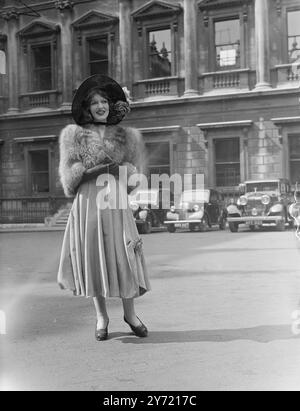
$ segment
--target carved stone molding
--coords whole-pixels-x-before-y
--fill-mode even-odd
[[[60,26],[53,23],[44,21],[33,21],[28,25],[18,32],[18,35],[22,38],[26,38],[24,39],[44,36],[55,35],[60,31]]]
[[[207,10],[206,9],[203,13],[203,16],[204,26],[207,27],[209,26],[209,18]]]
[[[72,27],[73,26],[75,30],[77,30],[81,31],[97,27],[110,26],[117,24],[119,19],[115,16],[98,12],[99,11],[92,10],[82,16],[77,20],[72,23]]]
[[[28,53],[28,44],[26,39],[24,38],[23,37],[21,43],[22,45],[23,53],[26,54]]]
[[[143,27],[140,21],[138,21],[137,24],[138,36],[141,37],[142,37],[143,29]]]
[[[173,21],[173,26],[174,32],[177,32],[178,30],[178,23],[176,20],[174,23]]]
[[[243,7],[243,21],[246,22],[248,21],[248,8],[247,4],[244,4]]]
[[[282,13],[282,1],[280,0],[276,0],[276,7],[277,15],[280,17]]]
[[[1,13],[1,16],[7,21],[14,20],[12,19],[18,20],[19,18],[19,14],[18,10],[14,7]]]
[[[113,28],[119,21],[118,17],[112,15],[104,14],[94,10],[89,11],[89,12],[82,16],[77,20],[72,23],[72,25],[75,31],[78,44],[80,46],[82,45],[83,33],[88,31],[92,29],[98,28],[100,27],[106,30],[111,32],[111,38],[113,41],[112,34],[114,37]]]
[[[72,10],[74,6],[74,2],[70,0],[57,0],[55,3],[55,7],[62,12],[66,10]]]
[[[152,18],[177,15],[182,12],[182,7],[178,4],[179,5],[170,4],[166,2],[159,1],[153,0],[155,1],[150,2],[138,9],[132,13],[132,17],[136,20],[147,20]]]

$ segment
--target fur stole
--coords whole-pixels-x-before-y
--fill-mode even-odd
[[[131,128],[123,128],[119,126],[108,126],[105,130],[104,138],[101,140],[99,135],[93,129],[93,125],[85,128],[73,124],[65,127],[62,131],[59,138],[60,154],[59,176],[66,196],[70,197],[74,195],[86,170],[97,165],[114,162],[120,165],[126,163],[131,163],[140,170],[144,162],[144,149],[143,140],[141,134],[137,129]]]

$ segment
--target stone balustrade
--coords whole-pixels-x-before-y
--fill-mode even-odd
[[[134,88],[134,96],[138,99],[142,99],[154,97],[174,96],[178,96],[178,77],[167,77],[165,78],[153,79],[138,81],[140,82],[135,83]]]
[[[250,70],[246,69],[241,69],[239,70],[222,71],[207,73],[203,73],[201,77],[202,82],[202,86],[204,93],[209,92],[216,90],[223,89],[239,89],[248,90],[250,89],[249,74]]]
[[[59,93],[55,90],[51,91],[49,91],[35,92],[24,94],[20,96],[20,106],[22,110],[27,110],[37,108],[53,108],[53,109],[57,108],[59,103],[58,100]]]
[[[293,86],[293,85],[298,86],[299,86],[300,76],[300,64],[299,62],[299,66],[291,64],[277,65],[274,70],[275,70],[276,74],[275,79],[276,77],[276,87]]]

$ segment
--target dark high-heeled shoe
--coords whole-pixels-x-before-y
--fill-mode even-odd
[[[108,336],[108,330],[109,320],[108,320],[106,328],[102,329],[97,329],[97,320],[96,322],[95,333],[95,337],[97,341],[102,341],[107,340]]]
[[[147,337],[148,333],[147,327],[143,324],[141,320],[137,317],[141,324],[138,326],[134,326],[128,322],[124,315],[124,321],[129,325],[131,329],[134,333],[137,336],[143,338],[143,337]]]

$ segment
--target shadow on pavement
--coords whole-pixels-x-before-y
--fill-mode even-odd
[[[260,343],[267,343],[280,340],[287,340],[300,339],[300,336],[294,336],[291,330],[291,325],[275,325],[273,326],[259,326],[250,328],[215,330],[197,330],[164,332],[158,331],[149,332],[149,336],[146,338],[129,338],[127,337],[118,339],[123,343],[128,344],[155,344],[178,343],[210,342],[220,343],[241,340],[248,340]],[[112,334],[110,338],[114,338]]]

